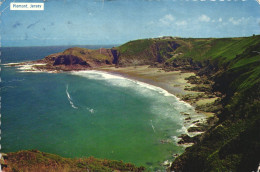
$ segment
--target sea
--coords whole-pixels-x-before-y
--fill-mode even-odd
[[[50,54],[60,52],[74,46],[53,46],[51,47],[1,47],[1,116],[1,152],[15,152],[21,150],[27,150],[34,149],[70,158],[79,158],[92,156],[96,158],[119,160],[132,163],[138,166],[144,166],[149,170],[153,171],[165,169],[163,163],[172,161],[175,154],[180,154],[184,151],[184,147],[177,145],[178,136],[187,132],[183,113],[195,114],[195,110],[192,106],[180,100],[176,97],[165,90],[158,87],[110,73],[102,72],[93,70],[57,73],[37,72],[27,72],[18,67],[10,67],[7,64],[41,59]],[[112,44],[107,46],[82,46],[80,47],[93,49],[114,47]]]

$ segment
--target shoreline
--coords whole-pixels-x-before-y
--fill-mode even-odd
[[[150,65],[145,65],[141,66],[137,66],[123,67],[118,68],[114,67],[102,67],[94,69],[94,70],[107,72],[113,74],[119,75],[127,78],[143,82],[154,86],[159,87],[174,95],[181,100],[186,102],[195,108],[197,107],[195,106],[205,105],[205,104],[214,102],[217,98],[216,97],[210,98],[200,97],[195,101],[190,101],[189,99],[185,100],[182,100],[188,95],[193,95],[206,94],[205,92],[201,91],[191,91],[190,89],[196,86],[198,84],[193,84],[189,83],[187,78],[192,77],[190,76],[195,76],[197,75],[193,72],[185,72],[180,70],[176,71],[165,71],[161,68],[153,67],[148,66]],[[201,113],[205,114],[210,117],[214,115],[214,113],[212,113],[196,110],[199,113]]]
[[[148,65],[136,66],[120,67],[118,68],[114,66],[104,66],[83,70],[77,70],[63,71],[51,70],[42,68],[45,64],[35,63],[28,63],[17,63],[5,64],[6,66],[17,67],[22,72],[32,72],[36,73],[41,72],[53,73],[66,72],[89,71],[94,71],[107,72],[108,74],[117,75],[129,79],[134,80],[160,88],[175,96],[178,100],[191,105],[194,109],[195,114],[193,114],[182,112],[181,113],[184,119],[183,123],[183,127],[185,128],[186,133],[176,137],[176,143],[180,146],[188,147],[193,145],[198,139],[196,136],[204,133],[209,125],[209,119],[214,118],[215,114],[214,113],[196,109],[199,106],[203,106],[214,102],[217,98],[205,98],[205,96],[198,96],[207,94],[204,92],[187,90],[198,85],[189,83],[187,78],[191,77],[196,76],[194,72],[172,71],[166,71],[161,68],[155,67],[151,67]]]

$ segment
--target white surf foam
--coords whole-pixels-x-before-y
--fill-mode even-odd
[[[94,112],[94,109],[87,107],[87,110],[92,114],[94,114],[95,110]]]
[[[5,63],[7,64],[2,64],[3,66],[10,67],[13,65],[19,65],[21,63]]]
[[[6,67],[15,67],[21,72],[27,72],[40,73],[44,72],[45,73],[55,73],[58,71],[53,71],[43,70],[45,69],[40,70],[35,67],[39,66],[43,66],[47,64],[44,63],[9,63],[5,64],[2,64]]]
[[[78,109],[78,107],[76,107],[72,101],[72,99],[68,91],[68,85],[66,85],[66,91],[67,97],[69,101],[71,106],[73,107],[71,108]]]
[[[182,139],[176,136],[173,136],[171,137],[176,144],[178,144],[178,142]]]

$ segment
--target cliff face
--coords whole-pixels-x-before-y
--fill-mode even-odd
[[[90,65],[85,61],[80,58],[76,57],[78,56],[68,55],[60,55],[56,58],[55,59],[53,64],[54,66],[59,65],[79,65],[86,66],[90,67]]]

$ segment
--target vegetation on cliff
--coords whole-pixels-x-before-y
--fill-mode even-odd
[[[76,159],[64,158],[57,155],[41,152],[37,150],[31,150],[29,151],[21,151],[14,153],[8,153],[5,159],[7,167],[4,167],[4,171],[8,172],[11,171],[27,171],[48,172],[55,171],[64,172],[93,171],[106,171],[104,172],[111,171],[135,171],[137,172],[144,171],[144,167],[137,167],[132,164],[128,163],[123,163],[122,161],[106,160],[97,159],[92,157]]]
[[[92,68],[100,67],[101,66],[114,64],[117,66],[143,65],[146,64],[152,65],[159,64],[163,64],[166,60],[170,58],[175,49],[181,45],[172,40],[167,41],[163,40],[153,39],[145,39],[141,40],[131,41],[118,47],[115,47],[111,49],[103,49],[92,50],[84,48],[80,48],[76,47],[65,50],[64,52],[52,54],[46,57],[42,60],[36,61],[47,63],[47,68],[50,70],[70,70]],[[41,66],[42,68],[46,68],[46,66]],[[74,67],[77,66],[77,68]]]
[[[172,56],[172,53],[181,45],[177,44],[174,40],[165,41],[167,40],[151,39],[142,39],[144,40],[139,40],[131,41],[116,48],[119,54],[118,63],[119,66],[134,65],[141,65],[146,64],[153,65],[165,62],[166,60]]]

